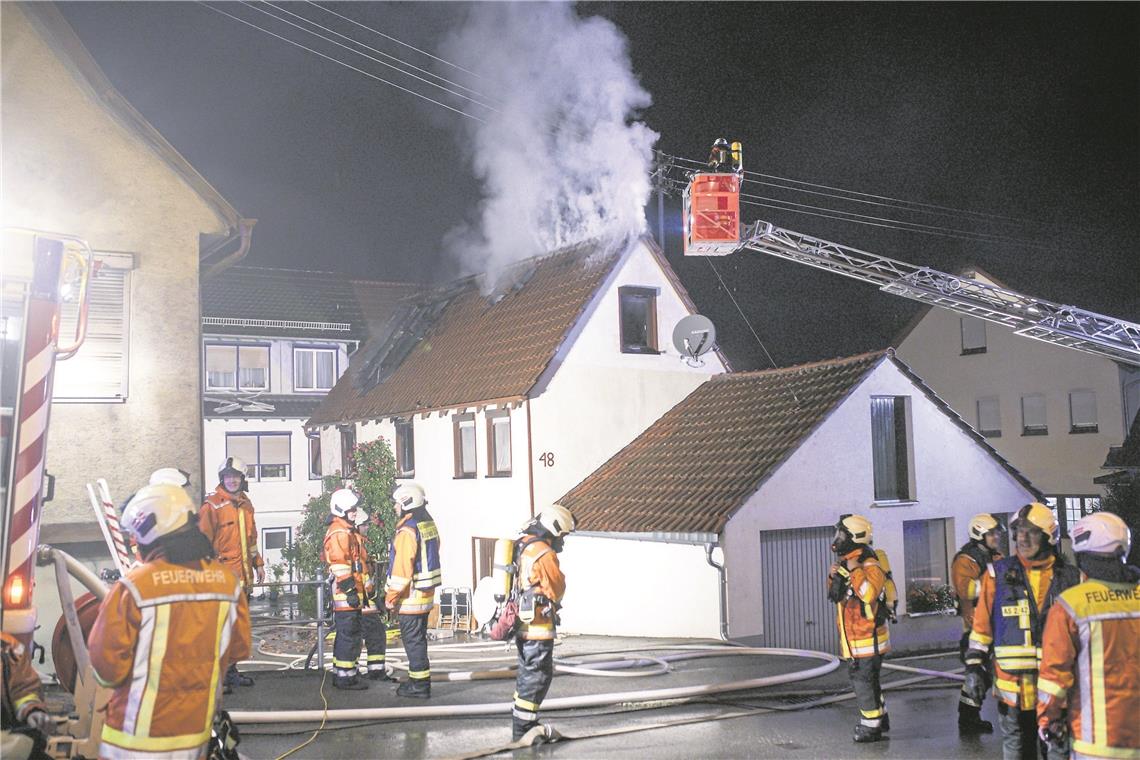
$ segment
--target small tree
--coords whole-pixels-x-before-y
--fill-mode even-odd
[[[1101,509],[1119,515],[1128,526],[1133,536],[1132,548],[1128,559],[1129,563],[1135,565],[1140,565],[1140,474],[1133,474],[1107,486],[1105,495],[1101,500]]]
[[[357,476],[350,483],[338,472],[323,479],[323,489],[321,494],[309,500],[302,509],[302,519],[292,543],[283,550],[283,555],[294,567],[302,580],[323,580],[328,570],[320,560],[325,533],[330,520],[330,498],[332,491],[348,485],[361,496],[360,506],[370,517],[363,529],[369,556],[375,561],[378,577],[374,580],[381,590],[387,566],[387,551],[395,526],[395,513],[390,497],[395,485],[395,459],[386,441],[381,438],[356,445],[351,451]],[[302,611],[311,615],[316,613],[316,595],[313,587],[302,587],[298,602]]]

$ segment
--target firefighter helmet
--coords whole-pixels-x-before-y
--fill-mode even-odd
[[[1053,512],[1050,508],[1040,503],[1034,502],[1023,506],[1018,512],[1012,523],[1015,530],[1024,523],[1043,532],[1049,546],[1054,547],[1058,545],[1060,537],[1059,530],[1059,525]]]
[[[853,543],[870,546],[873,542],[873,531],[871,522],[866,518],[860,515],[844,515],[836,525],[836,529],[847,534]]]
[[[559,504],[553,504],[540,512],[537,518],[538,523],[553,537],[561,537],[573,531],[576,526],[576,521],[569,509]]]
[[[197,509],[187,493],[182,487],[167,483],[146,485],[133,495],[128,501],[121,520],[124,529],[141,545],[151,544],[161,537],[168,535],[187,526]]]
[[[218,469],[218,473],[219,479],[222,479],[227,472],[235,473],[241,476],[244,482],[247,472],[247,467],[243,460],[237,457],[227,457],[221,464]]]
[[[1117,557],[1124,557],[1130,552],[1131,538],[1130,530],[1126,524],[1118,515],[1107,512],[1096,512],[1080,519],[1071,530],[1072,548],[1075,553],[1089,553]]]
[[[989,513],[979,513],[971,518],[969,525],[969,535],[972,540],[979,541],[983,541],[987,533],[994,530],[1001,532],[1005,530],[1002,522]]]
[[[427,503],[424,489],[417,483],[411,482],[398,486],[394,491],[392,499],[399,511],[410,511],[423,506]]]
[[[149,481],[150,485],[164,484],[175,485],[181,487],[187,487],[190,483],[190,478],[189,473],[178,468],[170,467],[165,467],[154,471],[151,475]]]
[[[340,488],[332,493],[330,499],[330,511],[332,515],[339,517],[346,517],[349,512],[356,508],[359,502],[359,497],[351,489],[345,488]]]

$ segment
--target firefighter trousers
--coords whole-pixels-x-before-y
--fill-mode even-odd
[[[1048,758],[1047,746],[1038,739],[1036,710],[1020,710],[998,701],[999,722],[1002,732],[1002,744],[1003,760],[1035,760]]]
[[[339,610],[334,612],[334,625],[335,635],[333,649],[333,663],[335,674],[342,676],[351,676],[357,674],[357,664],[363,643],[367,648],[368,671],[385,669],[386,643],[386,629],[378,614],[364,613],[359,610]]]
[[[402,642],[408,661],[408,672],[410,680],[429,682],[431,675],[427,647],[427,614],[400,614],[398,619]]]
[[[515,642],[518,653],[518,667],[512,715],[512,740],[518,740],[530,729],[538,724],[538,711],[550,687],[553,675],[553,640],[527,640],[518,637]]]
[[[860,713],[860,723],[865,726],[879,729],[885,710],[885,703],[880,683],[882,654],[864,658],[854,658],[848,661],[848,675]]]

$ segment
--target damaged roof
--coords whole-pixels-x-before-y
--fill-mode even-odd
[[[522,399],[529,392],[627,246],[609,246],[591,242],[562,249],[547,256],[528,260],[508,268],[498,281],[510,283],[487,295],[482,276],[468,277],[404,302],[385,327],[357,352],[351,365],[307,424],[328,425],[484,402]]]
[[[1035,494],[1040,493],[901,362],[890,349],[849,357],[772,370],[723,374],[708,380],[558,501],[575,513],[579,530],[630,533],[720,533],[728,520],[778,467],[793,453],[876,366],[890,360],[934,402],[1023,485]]]

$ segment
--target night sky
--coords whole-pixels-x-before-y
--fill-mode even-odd
[[[746,221],[759,220],[947,272],[975,264],[1021,292],[1140,322],[1140,4],[806,4],[588,3],[577,12],[609,18],[626,34],[634,71],[654,101],[641,118],[662,136],[657,147],[676,156],[702,160],[715,137],[741,140],[748,170],[827,187],[751,177],[828,195],[746,183],[745,192],[779,201],[785,210],[744,206]],[[192,3],[81,3],[59,6],[118,90],[245,216],[259,218],[247,264],[340,271],[377,279],[439,282],[457,272],[443,252],[446,233],[474,213],[481,189],[470,171],[458,116]],[[887,345],[919,307],[862,283],[758,254],[744,253],[714,262],[778,365],[874,350]],[[667,253],[701,311],[713,318],[730,358],[739,370],[769,365],[705,260],[680,256],[679,201],[666,202]],[[433,52],[466,10],[459,4],[350,3],[328,7],[411,45]],[[300,2],[284,6],[419,66],[443,72],[432,60]],[[811,205],[813,214],[843,211],[936,227],[937,236],[788,211],[788,202]],[[249,6],[225,2],[226,11],[349,61],[351,54],[272,21]],[[388,79],[398,75],[358,57],[352,64]],[[658,231],[656,200],[647,207],[650,231]],[[923,207],[938,214],[916,213],[914,202],[977,213]]]

